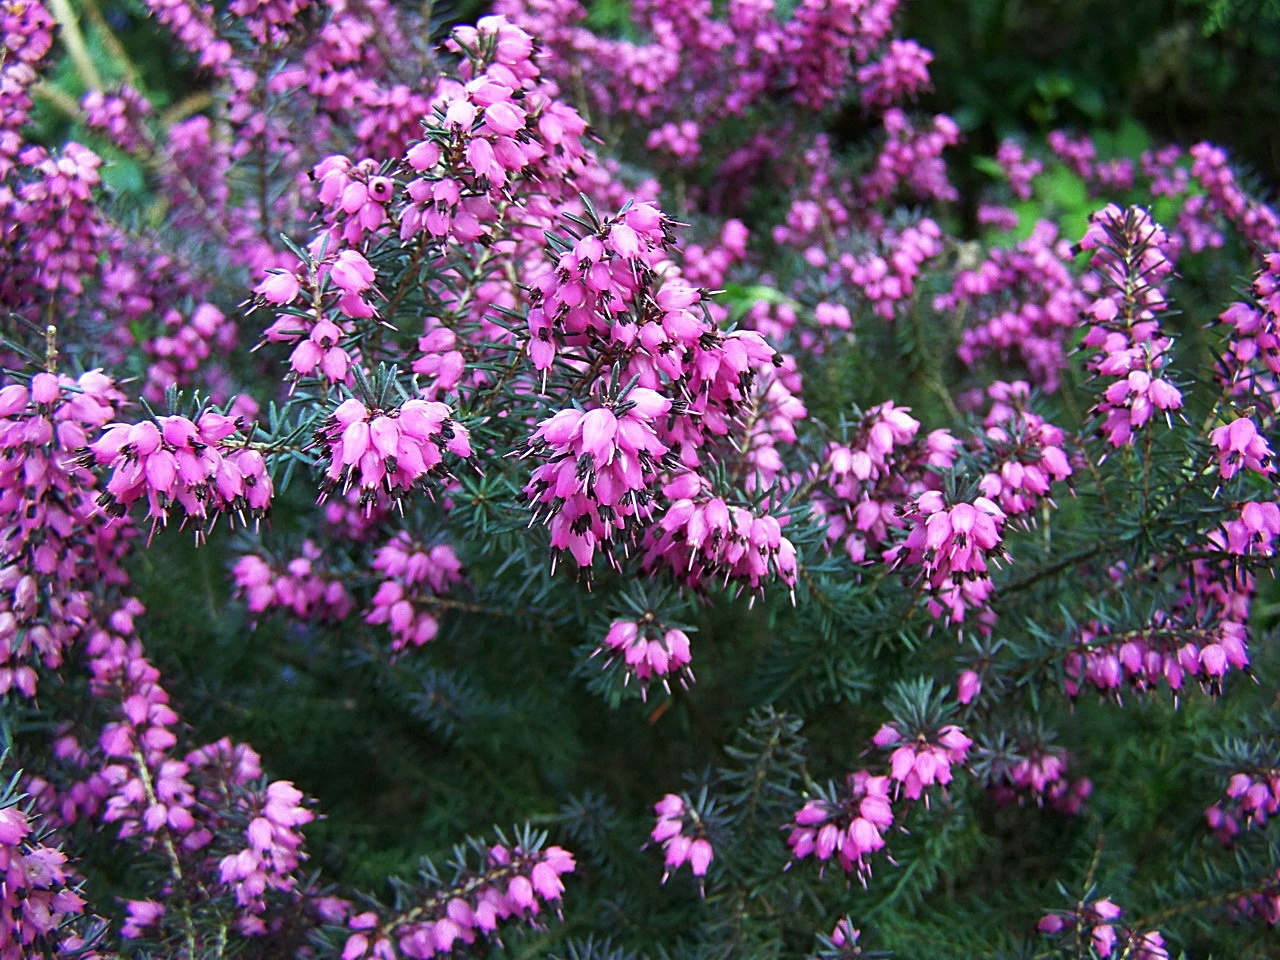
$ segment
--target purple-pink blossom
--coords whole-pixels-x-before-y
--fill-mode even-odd
[[[705,823],[684,797],[669,793],[654,805],[657,821],[650,835],[652,842],[661,844],[664,852],[664,871],[662,879],[664,883],[674,871],[687,864],[693,876],[698,878],[701,891],[704,878],[714,857],[714,849],[707,836]]]
[[[372,408],[353,396],[337,406],[316,430],[316,441],[320,445],[325,466],[326,481],[321,500],[337,490],[359,489],[362,504],[371,505],[381,491],[395,500],[416,489],[428,489],[430,480],[447,475],[446,453],[465,459],[472,456],[467,429],[453,420],[451,409],[444,403],[413,398],[387,410]]]

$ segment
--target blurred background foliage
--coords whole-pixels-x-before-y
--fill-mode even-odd
[[[1139,0],[1129,3],[1089,0],[916,0],[904,6],[903,33],[934,52],[933,88],[924,106],[951,114],[966,136],[959,152],[972,158],[992,155],[1001,137],[1039,136],[1060,127],[1094,137],[1101,156],[1134,156],[1150,143],[1189,145],[1206,139],[1227,148],[1241,174],[1259,179],[1270,195],[1280,180],[1280,4],[1274,0]],[[964,196],[973,202],[973,164],[957,163],[952,169]]]

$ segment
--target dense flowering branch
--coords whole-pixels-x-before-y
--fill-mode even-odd
[[[560,877],[576,869],[573,856],[559,846],[544,847],[536,842],[511,846],[502,842],[475,846],[483,861],[480,869],[460,870],[451,882],[439,882],[416,896],[420,901],[403,912],[370,910],[351,916],[347,923],[351,930],[342,952],[343,960],[355,960],[363,956],[420,958],[447,955],[457,946],[472,944],[496,936],[502,922],[515,919],[536,924],[543,909],[557,909],[564,887]]]
[[[434,21],[386,0],[148,1],[199,97],[161,111],[148,66],[100,70],[72,12],[56,11],[88,92],[67,107],[79,144],[33,126],[32,93],[56,55],[54,20],[37,0],[0,6],[0,305],[6,315],[0,411],[0,733],[20,759],[30,806],[0,800],[0,958],[56,951],[194,958],[233,947],[262,956],[376,958],[491,954],[536,930],[530,951],[599,960],[629,951],[778,957],[817,937],[817,957],[867,956],[883,922],[891,949],[917,953],[924,934],[886,920],[891,907],[985,929],[943,896],[942,876],[977,888],[975,837],[1026,873],[997,891],[1024,920],[1044,913],[1055,875],[1032,845],[1053,836],[1067,869],[1097,826],[1139,821],[1109,763],[1182,778],[1203,753],[1196,710],[1113,751],[1113,710],[1140,696],[1154,716],[1199,687],[1220,700],[1213,724],[1256,728],[1242,674],[1266,681],[1272,657],[1265,581],[1280,535],[1274,460],[1280,357],[1280,222],[1208,143],[1117,158],[1068,133],[998,145],[988,190],[951,178],[958,123],[920,110],[934,54],[894,33],[895,0],[635,2],[623,38],[599,37],[575,0],[510,0],[429,50]],[[1145,840],[1109,835],[1075,903],[1040,920],[1053,951],[1158,960],[1198,935],[1178,918],[1220,907],[1259,926],[1276,924],[1275,763],[1264,740],[1228,758],[1225,792],[1204,815],[1230,857],[1203,839],[1204,878],[1122,859]],[[346,882],[514,808],[571,834],[574,854],[530,829],[463,848],[382,903]],[[1249,292],[1202,332],[1172,308],[1190,279],[1208,297],[1233,269],[1258,270]],[[1047,173],[1097,200],[1093,218],[1039,220]],[[646,835],[668,878],[687,866],[705,896],[680,898],[636,852]],[[1156,906],[1140,923],[1098,892],[1113,881]],[[233,519],[242,529],[225,583],[213,573]],[[1174,818],[1198,819],[1180,791],[1152,789]],[[191,526],[204,552],[191,564],[168,525]],[[660,794],[678,767],[701,767],[691,791]],[[88,12],[105,57],[117,48],[109,18]],[[571,923],[548,930],[574,873]],[[178,387],[213,400],[177,409]]]

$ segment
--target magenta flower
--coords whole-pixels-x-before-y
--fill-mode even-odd
[[[1253,420],[1247,417],[1241,417],[1210,432],[1210,442],[1214,446],[1221,478],[1225,481],[1231,479],[1240,469],[1251,470],[1264,476],[1276,472],[1273,463],[1274,455],[1266,439],[1259,434]]]
[[[1047,914],[1037,923],[1037,929],[1044,934],[1055,936],[1073,931],[1078,927],[1088,927],[1089,942],[1098,957],[1108,958],[1114,955],[1119,947],[1123,956],[1135,960],[1169,960],[1163,938],[1158,931],[1140,932],[1118,927],[1117,922],[1124,911],[1109,899],[1105,898],[1088,903],[1073,911]]]
[[[648,517],[660,460],[669,449],[658,437],[654,420],[671,409],[671,402],[655,391],[638,386],[619,399],[588,410],[566,409],[540,422],[530,439],[526,456],[538,456],[542,461],[524,488],[536,515],[545,518],[551,529],[551,547],[571,554],[581,568],[590,567],[597,546],[628,535],[638,520]]]
[[[968,704],[976,698],[982,689],[982,680],[980,674],[973,670],[965,670],[959,676],[956,683],[956,699],[962,704]]]
[[[254,293],[262,297],[266,302],[278,305],[285,305],[291,303],[298,295],[300,291],[300,284],[296,276],[290,272],[281,271],[269,273],[265,279],[254,288]]]
[[[159,924],[165,913],[165,904],[150,900],[130,900],[125,903],[127,917],[121,929],[121,935],[130,939],[137,939],[147,936],[150,930]]]
[[[814,856],[825,863],[834,857],[847,875],[857,871],[859,880],[864,883],[871,872],[869,855],[885,847],[884,833],[895,822],[889,795],[890,777],[874,776],[864,769],[847,775],[844,794],[833,800],[818,799],[809,801],[795,814],[787,842],[794,860]]]
[[[417,488],[426,488],[430,479],[448,475],[444,461],[446,452],[465,459],[471,456],[468,430],[451,420],[451,408],[440,402],[411,399],[391,410],[371,409],[355,398],[349,398],[332,411],[316,432],[316,441],[322,448],[327,480],[320,499],[324,500],[335,490],[359,489],[362,504],[371,507],[381,491],[394,500]]]
[[[357,251],[349,249],[339,251],[334,257],[329,269],[329,277],[338,289],[347,294],[359,294],[370,288],[375,278],[375,272],[364,256]]]
[[[894,748],[889,758],[890,770],[889,777],[897,783],[895,790],[900,789],[908,799],[917,800],[934,784],[945,787],[952,779],[951,765],[964,763],[973,741],[954,725],[945,725],[937,731],[936,742],[932,743],[922,734],[909,741],[904,739],[895,726],[886,724],[878,732],[872,742],[881,749]]]
[[[714,849],[706,835],[705,823],[684,797],[673,794],[667,794],[653,806],[658,819],[650,835],[652,841],[663,845],[665,870],[661,881],[665,883],[674,871],[688,863],[692,875],[698,878],[700,891],[705,895],[703,880],[714,857]]]
[[[1001,543],[1005,514],[991,499],[981,495],[971,503],[962,501],[948,506],[942,494],[936,491],[925,491],[906,507],[904,518],[910,526],[906,540],[885,552],[885,559],[893,565],[919,564],[924,582],[931,593],[930,613],[957,622],[962,620],[970,607],[985,608],[993,590],[987,561],[997,561],[1005,556]]]
[[[641,686],[642,696],[646,697],[650,680],[659,680],[670,694],[670,680],[674,676],[684,688],[695,680],[689,665],[691,661],[690,644],[687,634],[679,628],[668,628],[650,616],[642,621],[614,620],[602,643],[593,654],[606,653],[606,667],[613,662],[621,662],[625,671],[624,684],[635,678]]]
[[[11,960],[55,950],[60,941],[58,928],[83,912],[84,900],[73,889],[78,879],[61,851],[30,840],[31,824],[24,813],[11,806],[0,810],[0,870],[6,879],[0,887],[0,920],[3,924],[3,936],[0,940],[0,957]]]
[[[378,587],[364,616],[367,623],[388,625],[393,637],[392,652],[397,655],[412,647],[419,647],[435,638],[439,630],[438,607],[434,602],[464,580],[461,562],[448,544],[429,546],[414,541],[402,530],[376,553],[373,568],[387,578]]]

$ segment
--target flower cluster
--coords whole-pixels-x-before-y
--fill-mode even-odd
[[[1101,294],[1083,311],[1092,324],[1081,344],[1099,351],[1088,365],[1098,376],[1111,378],[1094,412],[1101,422],[1101,433],[1114,448],[1131,443],[1135,431],[1143,427],[1157,410],[1168,414],[1183,407],[1181,391],[1163,376],[1172,339],[1160,335],[1159,316],[1168,306],[1161,283],[1167,280],[1174,268],[1164,249],[1168,237],[1147,211],[1135,207],[1122,211],[1112,204],[1095,214],[1080,245],[1083,249],[1096,251],[1090,264],[1102,284]]]
[[[1164,684],[1175,693],[1181,691],[1188,680],[1197,681],[1207,690],[1218,692],[1228,671],[1247,669],[1249,662],[1244,624],[1227,618],[1206,627],[1185,624],[1171,615],[1159,615],[1148,628],[1127,631],[1117,637],[1108,627],[1095,621],[1082,627],[1079,637],[1079,648],[1068,653],[1064,661],[1064,686],[1069,697],[1077,697],[1086,684],[1092,685],[1104,696],[1118,700],[1125,687],[1146,693]]]
[[[352,248],[332,249],[328,235],[322,235],[310,245],[310,262],[307,267],[269,273],[253,290],[261,303],[285,308],[263,332],[263,341],[293,344],[289,360],[291,374],[297,378],[314,377],[330,383],[345,383],[358,353],[352,349],[352,323],[375,317],[377,312],[373,304],[375,272],[362,252]],[[292,304],[303,294],[320,303],[320,309],[306,312]]]
[[[787,475],[787,453],[798,441],[803,422],[809,415],[801,396],[800,374],[793,368],[789,357],[780,369],[768,372],[756,382],[745,417],[743,447],[744,490],[752,494],[763,494],[775,487],[789,485],[790,479]]]
[[[722,332],[711,319],[703,296],[686,282],[665,255],[674,238],[672,221],[651,204],[635,201],[613,218],[571,221],[582,235],[571,241],[554,238],[547,251],[555,266],[534,280],[528,319],[528,355],[543,378],[577,368],[577,354],[597,355],[601,381],[615,385],[597,393],[594,410],[563,412],[539,425],[539,431],[557,431],[555,436],[534,435],[535,446],[552,440],[554,471],[540,467],[525,492],[533,502],[550,505],[553,547],[573,554],[581,567],[590,563],[597,545],[620,538],[628,548],[638,517],[648,517],[650,499],[683,497],[658,487],[703,486],[700,475],[677,475],[676,463],[693,472],[743,449],[762,453],[753,466],[765,466],[764,449],[786,436],[789,420],[802,416],[803,404],[786,403],[785,387],[769,376],[787,362],[757,332],[741,330]],[[738,447],[736,435],[764,405],[779,413],[772,438],[753,437]],[[593,442],[593,436],[559,436],[562,427],[576,433],[579,425],[602,430],[603,446],[595,453],[572,445]],[[620,414],[635,391],[652,391],[631,418],[638,422],[629,429]],[[586,471],[576,485],[570,472],[571,456]],[[621,382],[635,386],[619,392]]]
[[[645,144],[651,150],[664,150],[681,160],[695,159],[699,151],[699,130],[696,124],[691,121],[685,121],[679,124],[669,123],[650,131]]]
[[[656,130],[669,117],[709,126],[724,116],[741,116],[760,103],[791,102],[806,111],[820,110],[834,103],[852,80],[853,64],[869,65],[891,33],[898,0],[841,0],[835,3],[804,0],[785,23],[780,24],[766,4],[737,2],[724,11],[724,20],[712,18],[712,4],[642,3],[632,11],[642,42],[603,39],[579,24],[587,12],[577,3],[551,3],[534,0],[505,0],[498,8],[540,36],[554,52],[547,67],[565,85],[571,64],[581,65],[578,80],[593,111],[608,116],[638,116]],[[906,95],[916,80],[920,57],[904,52],[869,76],[865,82],[886,95],[897,87]]]
[[[530,849],[495,844],[484,849],[484,867],[476,874],[460,876],[455,883],[431,894],[427,900],[406,913],[382,917],[372,909],[352,916],[347,922],[350,929],[342,954],[342,960],[356,960],[368,956],[389,960],[420,960],[450,953],[457,947],[496,935],[500,923],[515,918],[534,923],[544,908],[558,904],[564,888],[561,876],[576,869],[572,854],[557,846]]]
[[[1225,151],[1209,143],[1202,142],[1194,145],[1187,151],[1192,160],[1190,175],[1206,192],[1208,206],[1232,223],[1244,237],[1268,255],[1280,247],[1280,219],[1274,209],[1251,198],[1242,187],[1228,163]]]
[[[154,16],[173,31],[175,38],[191,53],[196,56],[200,67],[213,70],[225,69],[226,63],[232,59],[232,52],[229,42],[218,37],[213,21],[213,13],[209,7],[190,0],[153,0],[148,4]]]
[[[1280,396],[1280,325],[1276,322],[1280,316],[1280,254],[1272,254],[1264,259],[1264,268],[1255,279],[1252,288],[1257,303],[1235,302],[1219,315],[1219,324],[1226,329],[1225,348],[1216,373],[1226,389],[1243,401],[1259,401],[1261,410],[1275,410]]]
[[[795,76],[795,100],[806,107],[821,108],[835,100],[848,78],[850,53],[861,63],[889,31],[897,0],[839,0],[831,4],[818,0],[804,0],[796,9],[793,19],[787,25],[784,42]]]
[[[1133,186],[1135,174],[1135,164],[1130,158],[1124,157],[1108,160],[1099,160],[1097,147],[1088,136],[1073,137],[1061,130],[1054,130],[1047,135],[1046,144],[1056,156],[1085,181],[1096,184],[1106,190],[1125,189]]]
[[[652,283],[652,270],[664,259],[663,251],[674,242],[672,222],[652,203],[635,203],[599,225],[598,229],[555,251],[555,269],[544,274],[531,293],[534,300],[528,314],[529,354],[538,370],[548,369],[558,352],[598,339],[621,348],[641,347],[654,355],[654,363],[663,363],[660,348],[668,344],[674,345],[703,332],[691,308],[701,298],[684,284],[668,283],[655,293],[654,304],[661,313],[652,318],[634,313],[644,304],[639,292]],[[680,374],[678,365],[664,370],[673,378]]]
[[[238,932],[247,936],[263,936],[278,928],[282,908],[306,902],[322,915],[331,907],[330,898],[310,897],[310,890],[298,873],[307,856],[302,848],[304,838],[299,828],[315,819],[308,800],[290,781],[267,781],[263,776],[260,757],[249,746],[223,739],[188,752],[184,759],[195,785],[198,807],[216,838],[199,862],[201,868],[211,874],[235,896]]]
[[[418,355],[411,367],[414,373],[427,378],[427,385],[423,392],[424,398],[434,400],[451,391],[461,382],[466,366],[466,360],[457,335],[452,329],[428,318],[424,335],[417,342]]]
[[[1010,383],[999,381],[986,389],[992,401],[992,408],[983,421],[985,442],[994,460],[991,468],[978,480],[978,488],[984,497],[995,502],[1008,517],[1028,517],[1049,494],[1053,483],[1068,479],[1074,471],[1064,448],[1066,444],[1062,431],[1028,409],[1031,388],[1024,380]]]
[[[1006,515],[998,505],[986,496],[978,496],[972,502],[960,501],[949,505],[941,491],[926,491],[909,503],[903,512],[909,529],[905,540],[886,551],[886,560],[895,566],[919,566],[925,587],[930,592],[929,609],[933,616],[960,623],[970,608],[985,611],[994,589],[990,576],[988,562],[1001,560],[1006,554],[1001,544]]]
[[[1235,302],[1219,315],[1219,323],[1226,331],[1225,348],[1216,371],[1217,378],[1228,392],[1241,403],[1256,403],[1260,415],[1275,410],[1280,402],[1280,327],[1277,322],[1280,312],[1280,255],[1273,254],[1263,259],[1263,268],[1253,283],[1254,303]],[[1266,427],[1268,417],[1260,416],[1261,424]]]
[[[362,504],[370,508],[381,491],[395,500],[417,488],[427,489],[431,478],[447,475],[446,452],[467,460],[472,454],[467,429],[451,420],[451,409],[444,403],[413,398],[393,407],[371,406],[352,396],[337,406],[316,429],[316,443],[322,448],[326,481],[321,500],[340,488],[344,491],[353,487],[359,490]]]
[[[71,948],[64,925],[71,919],[82,914],[86,902],[75,890],[78,879],[60,850],[44,845],[34,833],[31,818],[15,804],[0,807],[0,873],[6,878],[0,890],[0,960],[19,960],[61,947]]]
[[[166,839],[179,842],[188,852],[205,848],[213,839],[212,832],[196,817],[196,790],[189,776],[191,765],[170,755],[177,742],[178,714],[171,708],[167,691],[159,684],[160,672],[144,657],[139,640],[132,635],[133,619],[142,613],[141,605],[134,602],[114,615],[111,629],[97,630],[88,644],[95,690],[101,697],[117,705],[117,718],[105,724],[97,740],[106,763],[92,776],[101,786],[105,802],[100,816],[105,823],[118,824],[119,838],[144,837],[148,846]]]
[[[846,194],[839,185],[841,173],[832,157],[830,141],[820,135],[804,154],[806,181],[795,189],[784,220],[771,230],[775,242],[794,247],[811,267],[822,270],[831,287],[852,286],[865,295],[877,315],[889,320],[898,316],[909,306],[925,264],[943,251],[942,230],[935,220],[925,216],[909,223],[886,223],[861,211],[859,196]],[[882,190],[891,191],[898,171],[890,154],[885,156],[877,179],[869,177],[867,182]],[[899,152],[909,152],[909,148],[899,145]]]
[[[104,765],[89,773],[85,802],[78,807],[62,804],[61,819],[67,823],[80,816],[100,817],[103,823],[119,824],[120,839],[139,838],[146,849],[165,850],[178,870],[234,886],[241,881],[237,923],[244,934],[266,933],[269,903],[262,897],[267,888],[295,897],[297,880],[288,864],[297,865],[299,837],[278,835],[269,844],[262,828],[254,828],[259,851],[266,859],[259,870],[245,870],[233,879],[223,836],[233,822],[248,823],[254,810],[249,782],[262,776],[255,754],[224,741],[179,757],[175,754],[177,719],[153,666],[142,656],[137,638],[127,639],[139,607],[134,602],[111,617],[112,629],[98,631],[89,643],[95,688],[105,699],[116,700],[118,720],[107,723],[98,739]],[[163,905],[139,900],[131,904],[125,934],[135,936],[166,919]],[[305,821],[278,804],[268,818],[299,824]],[[292,787],[269,785],[265,794],[279,801],[293,799]],[[89,764],[89,754],[70,745],[62,750],[75,764]]]
[[[544,513],[551,530],[552,548],[571,554],[582,569],[590,568],[597,545],[634,535],[635,523],[651,514],[652,489],[662,459],[669,449],[658,437],[655,421],[671,409],[672,402],[650,388],[636,387],[611,402],[606,398],[591,410],[565,409],[540,422],[530,438],[528,455],[536,455],[543,461],[533,473],[524,491],[537,516]]]
[[[959,141],[959,129],[953,120],[945,115],[936,115],[927,126],[914,124],[904,111],[895,107],[886,111],[883,118],[885,140],[872,169],[863,178],[859,186],[860,197],[868,204],[877,204],[901,190],[917,198],[947,201],[958,199],[958,193],[948,178],[942,152]]]
[[[98,503],[113,515],[123,516],[136,501],[144,500],[153,529],[166,525],[175,512],[182,523],[196,520],[198,537],[223,513],[246,522],[246,516],[255,520],[266,514],[274,490],[262,453],[248,444],[252,430],[241,421],[208,409],[195,420],[177,414],[131,424],[112,423],[86,448],[86,461],[112,470]]]
[[[721,498],[712,496],[687,474],[664,487],[664,494],[672,500],[669,507],[646,534],[643,563],[648,570],[671,569],[693,588],[704,589],[731,581],[758,595],[775,578],[794,590],[797,576],[796,546],[783,534],[783,524],[771,514],[758,515],[745,506],[731,505]]]
[[[236,327],[216,306],[202,302],[191,311],[189,317],[176,310],[167,311],[163,319],[163,329],[144,343],[143,348],[152,360],[147,372],[147,385],[143,392],[144,398],[153,404],[161,403],[170,387],[194,387],[196,375],[202,373],[218,388],[218,371],[210,369],[208,361],[215,355],[225,355],[235,345]],[[228,399],[224,388],[215,397],[220,401]]]
[[[846,252],[837,256],[836,265],[847,280],[867,297],[875,313],[885,319],[892,319],[910,304],[924,264],[939,255],[943,249],[941,229],[933,219],[925,218],[901,229],[887,228],[880,234],[878,245],[880,252],[859,256]]]
[[[1068,779],[1069,755],[1063,748],[1036,744],[1020,751],[1018,755],[993,766],[988,781],[993,796],[999,804],[1024,803],[1029,799],[1039,806],[1047,804],[1059,813],[1070,816],[1078,815],[1092,790],[1092,783],[1088,778]]]
[[[178,753],[180,722],[160,681],[159,671],[145,658],[133,621],[142,611],[135,600],[111,616],[109,628],[98,630],[88,643],[95,691],[107,702],[115,703],[116,718],[106,724],[97,740],[105,764],[89,776],[90,791],[103,799],[99,815],[103,823],[118,824],[119,839],[139,838],[144,849],[163,851],[173,866],[221,883],[234,894],[239,931],[249,935],[265,934],[271,926],[274,900],[269,891],[289,902],[299,897],[302,836],[295,829],[314,818],[301,804],[302,796],[290,783],[278,781],[259,786],[263,771],[253,750],[225,739],[182,755]],[[141,903],[131,911],[131,927],[139,931],[164,919],[166,910]]]
[[[928,66],[933,60],[933,54],[912,40],[891,39],[882,58],[858,68],[856,79],[860,87],[860,98],[867,107],[884,109],[901,100],[912,97],[928,87],[930,80]]]
[[[282,607],[300,620],[339,621],[346,619],[354,605],[343,580],[325,569],[323,553],[317,544],[306,539],[301,545],[299,555],[278,566],[273,566],[266,558],[253,554],[243,555],[232,567],[232,577],[237,591],[243,598],[249,611],[255,614]]]
[[[1037,929],[1042,933],[1052,935],[1064,934],[1079,928],[1088,928],[1089,943],[1097,957],[1108,958],[1114,954],[1134,960],[1169,960],[1163,937],[1158,931],[1139,933],[1122,928],[1117,929],[1116,922],[1124,911],[1109,899],[1099,899],[1083,905],[1072,912],[1058,912],[1047,914],[1038,922]]]
[[[347,156],[332,155],[323,159],[314,169],[313,175],[318,183],[317,199],[323,206],[322,219],[331,227],[334,246],[344,245],[353,249],[359,247],[367,234],[376,231],[389,221],[388,209],[395,196],[396,189],[394,180],[383,172],[375,160],[367,158],[353,164]]]
[[[932,742],[922,734],[912,739],[906,738],[895,724],[884,724],[873,737],[872,742],[878,748],[892,751],[889,758],[889,778],[895,782],[895,797],[900,793],[914,801],[925,795],[925,791],[935,783],[944,788],[952,779],[952,764],[963,764],[973,742],[954,724],[945,725],[937,731],[936,742]]]
[[[1081,311],[1088,301],[1072,269],[1070,242],[1060,236],[1058,227],[1047,220],[1036,222],[1027,238],[1011,246],[992,249],[980,265],[956,272],[949,291],[934,298],[934,309],[944,312],[965,312],[966,322],[956,354],[970,368],[991,360],[1018,365],[1032,384],[1049,392],[1056,390],[1067,363],[1068,348]]]
[[[1241,896],[1234,905],[1238,916],[1257,916],[1273,928],[1280,924],[1280,870],[1261,889]]]
[[[243,835],[248,844],[238,852],[226,854],[219,863],[219,878],[234,890],[237,903],[253,917],[251,925],[241,927],[243,933],[266,933],[266,927],[258,916],[267,909],[263,897],[268,889],[293,892],[296,882],[295,873],[305,856],[301,851],[304,837],[296,829],[313,820],[315,815],[302,804],[303,794],[289,781],[273,781],[260,791],[250,791],[241,803],[246,815],[250,818]]]
[[[997,149],[996,160],[1008,180],[1010,189],[1014,196],[1021,200],[1031,199],[1032,191],[1032,180],[1042,172],[1045,167],[1040,160],[1028,157],[1020,144],[1010,140],[1003,140]]]
[[[683,248],[682,272],[689,282],[705,289],[717,289],[723,286],[732,268],[747,258],[747,246],[750,235],[747,227],[737,218],[729,218],[722,226],[719,235],[711,242],[706,244],[688,243]]]
[[[0,207],[12,232],[0,246],[0,294],[6,304],[27,308],[52,302],[55,295],[77,298],[85,292],[85,283],[97,278],[109,228],[101,211],[93,203],[93,192],[100,184],[101,158],[91,150],[76,143],[68,143],[59,157],[38,146],[29,146],[17,155],[18,167],[28,175],[14,190],[6,189]]]
[[[508,213],[518,214],[524,204],[535,205],[546,194],[570,196],[568,185],[581,173],[585,151],[580,139],[587,126],[577,111],[557,98],[540,80],[540,68],[533,62],[534,42],[530,35],[500,14],[479,19],[475,27],[458,27],[450,43],[467,57],[467,82],[443,81],[425,119],[427,138],[414,144],[405,155],[407,205],[400,215],[400,235],[403,240],[420,233],[465,244],[493,237]]]
[[[794,816],[787,842],[796,861],[813,855],[825,865],[833,856],[847,875],[856,872],[864,885],[871,872],[869,855],[885,847],[884,833],[895,823],[890,801],[891,779],[887,776],[872,776],[867,770],[859,770],[846,776],[844,791],[827,798],[810,799]]]
[[[1214,429],[1209,436],[1221,479],[1226,482],[1242,470],[1252,471],[1265,476],[1276,472],[1273,463],[1274,454],[1267,440],[1260,434],[1254,421],[1248,417],[1240,417]]]
[[[633,676],[641,687],[642,696],[646,696],[650,680],[658,680],[670,694],[670,680],[675,677],[682,687],[687,687],[694,679],[690,666],[691,658],[689,638],[683,629],[666,626],[650,615],[640,620],[613,620],[602,643],[593,654],[603,653],[606,657],[605,667],[614,662],[620,662],[625,673],[624,683],[629,683]]]
[[[953,463],[959,442],[944,430],[933,431],[922,440],[916,439],[922,424],[910,415],[909,409],[887,402],[867,410],[848,441],[829,444],[818,470],[819,484],[814,501],[826,520],[828,543],[842,543],[852,562],[859,564],[875,559],[888,545],[891,531],[901,527],[900,507],[909,500],[937,486],[938,478],[929,468],[945,468]]]
[[[664,884],[674,870],[686,864],[701,884],[714,857],[714,849],[706,835],[705,825],[692,806],[685,798],[675,794],[667,794],[653,807],[658,819],[650,835],[651,840],[662,845],[665,855],[663,880]]]
[[[69,649],[84,636],[95,585],[120,582],[116,560],[129,525],[108,523],[94,501],[97,479],[76,460],[91,434],[113,419],[122,397],[111,378],[95,370],[75,380],[39,372],[26,384],[12,383],[0,389],[0,693],[15,689],[29,698],[36,694],[39,667],[57,669]]]
[[[1230,778],[1222,798],[1205,810],[1206,819],[1216,838],[1224,844],[1230,844],[1241,830],[1262,826],[1280,810],[1280,769],[1266,769],[1237,773]]]
[[[1224,521],[1219,529],[1210,534],[1208,538],[1212,546],[1226,554],[1238,556],[1272,556],[1274,552],[1273,543],[1280,535],[1280,503],[1272,501],[1247,501],[1240,506],[1238,518],[1232,517]]]
[[[435,638],[439,630],[438,609],[442,597],[463,580],[462,564],[448,544],[425,545],[414,541],[406,531],[400,531],[386,544],[379,549],[373,561],[373,569],[386,578],[379,585],[364,616],[369,624],[387,624],[393,638],[392,651],[398,654],[412,647],[419,647]]]
[[[30,90],[38,78],[38,71],[53,44],[56,21],[39,2],[29,2],[18,8],[6,10],[0,28],[0,46],[6,53],[0,64],[0,178],[6,178],[14,168],[14,161],[24,142],[20,132],[28,122],[32,106]]]

